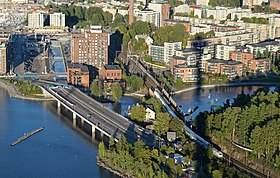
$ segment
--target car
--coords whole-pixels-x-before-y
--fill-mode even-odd
[[[147,135],[150,135],[152,133],[146,130],[144,133]]]
[[[142,132],[143,130],[143,128],[139,127],[137,129]]]
[[[88,114],[88,118],[91,118],[93,116],[90,114]]]

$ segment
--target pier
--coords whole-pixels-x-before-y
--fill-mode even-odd
[[[45,127],[41,127],[37,129],[32,131],[33,132],[30,132],[21,137],[12,143],[11,146],[14,146],[28,138],[33,135],[45,129],[43,128]]]

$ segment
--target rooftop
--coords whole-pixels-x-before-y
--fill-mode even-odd
[[[106,65],[103,67],[107,70],[121,70],[120,66],[118,65]]]
[[[216,59],[211,59],[206,62],[213,63],[221,63],[227,65],[237,65],[242,64],[242,62],[230,60],[226,60]]]
[[[81,72],[89,72],[89,71],[88,67],[84,64],[76,63],[68,63],[68,68],[74,69],[72,68],[77,69],[81,69]]]

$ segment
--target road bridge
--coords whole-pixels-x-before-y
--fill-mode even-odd
[[[57,107],[59,108],[64,107],[72,113],[73,117],[73,126],[76,126],[77,119],[80,119],[82,125],[85,122],[91,126],[92,133],[92,137],[95,137],[95,131],[98,130],[101,134],[109,137],[113,136],[116,142],[123,135],[129,143],[133,143],[140,139],[147,145],[151,147],[159,147],[159,143],[160,139],[156,136],[154,134],[145,132],[145,129],[136,124],[132,122],[126,118],[112,111],[100,103],[96,101],[89,96],[82,92],[78,89],[73,87],[60,87],[62,86],[54,87],[55,86],[50,87],[43,83],[37,83],[54,98],[57,102]]]

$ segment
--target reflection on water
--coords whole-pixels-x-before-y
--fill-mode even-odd
[[[77,130],[72,128],[72,124],[68,120],[68,119],[58,114],[53,102],[34,102],[11,98],[7,95],[4,91],[0,90],[0,162],[1,168],[0,173],[0,177],[81,177],[112,178],[118,177],[104,169],[99,167],[96,163],[97,149],[97,143],[92,143],[89,138]],[[33,136],[13,147],[10,146],[11,143],[25,133],[42,126],[46,128],[44,130]]]
[[[178,94],[173,97],[177,103],[178,105],[182,106],[183,110],[186,114],[189,109],[189,108],[193,108],[197,106],[199,106],[198,110],[194,113],[193,114],[193,118],[194,116],[195,118],[198,113],[206,110],[210,110],[211,106],[224,105],[227,99],[230,99],[230,102],[233,102],[233,98],[237,97],[237,95],[243,92],[246,94],[251,94],[259,88],[262,88],[259,86],[241,86],[237,87],[224,87],[206,88],[202,88],[193,90]],[[276,87],[270,87],[270,89],[274,89]]]

